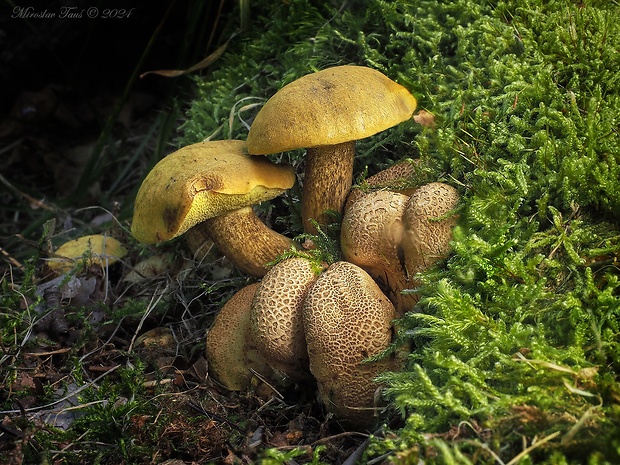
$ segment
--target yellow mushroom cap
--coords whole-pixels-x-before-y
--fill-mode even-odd
[[[61,273],[70,270],[73,266],[74,261],[83,257],[87,259],[89,264],[97,264],[103,266],[110,265],[116,262],[127,254],[127,251],[117,239],[103,235],[87,235],[67,242],[58,248],[55,253],[58,257],[49,259],[47,263],[50,268],[55,271]]]
[[[225,140],[203,142],[184,147],[160,160],[144,180],[137,194],[131,231],[136,239],[144,243],[164,242],[180,235],[198,223],[226,212],[274,198],[291,187],[295,181],[294,169],[290,166],[274,164],[266,158],[249,156],[243,141]]]
[[[211,328],[207,334],[206,343],[206,353],[210,372],[216,380],[229,390],[242,390],[250,387],[253,370],[264,376],[269,376],[273,373],[257,350],[250,334],[250,313],[252,300],[259,283],[253,283],[237,291],[226,303],[217,315]]]
[[[257,115],[248,134],[247,143],[249,154],[267,154],[302,148],[333,145],[368,137],[411,118],[417,105],[416,99],[403,87],[376,70],[361,66],[345,65],[326,69],[304,76],[285,86],[269,99]]]

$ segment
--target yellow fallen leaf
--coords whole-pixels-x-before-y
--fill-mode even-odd
[[[63,273],[72,269],[76,261],[84,258],[88,264],[97,264],[103,266],[108,266],[118,261],[126,255],[127,251],[117,239],[103,235],[89,235],[75,239],[64,244],[55,251],[56,256],[47,260],[48,266],[53,270],[59,273]]]

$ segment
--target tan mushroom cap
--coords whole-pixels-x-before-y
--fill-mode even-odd
[[[247,138],[248,151],[252,154],[268,154],[303,148],[338,144],[368,137],[411,118],[418,103],[408,90],[374,69],[361,66],[345,65],[330,68],[306,75],[286,85],[270,98],[257,115],[252,125]]]
[[[229,390],[241,390],[246,389],[250,386],[252,377],[252,369],[266,377],[271,376],[271,370],[263,358],[257,351],[250,335],[250,312],[252,300],[259,283],[255,283],[244,287],[238,291],[227,301],[218,314],[206,337],[206,353],[210,372],[217,381]]]
[[[184,147],[162,159],[145,178],[137,194],[131,231],[136,239],[144,243],[164,242],[182,234],[194,225],[225,212],[274,198],[291,187],[295,181],[294,169],[288,165],[277,165],[263,157],[248,156],[244,141],[225,140],[203,142]]]
[[[410,198],[403,214],[404,233],[401,243],[404,252],[407,271],[411,275],[427,269],[439,260],[444,258],[450,252],[450,242],[452,238],[452,230],[458,219],[458,215],[446,216],[457,207],[460,197],[457,190],[452,186],[439,182],[432,182],[419,187]]]
[[[335,414],[337,418],[356,427],[366,427],[375,422],[375,395],[379,386],[373,379],[380,373],[397,368],[395,359],[390,357],[371,362],[364,362],[368,358],[379,354],[391,344],[393,335],[392,321],[395,316],[394,307],[369,275],[356,265],[346,262],[335,262],[317,280],[308,293],[304,307],[304,324],[311,371],[316,379],[321,397],[327,409]]]
[[[252,306],[251,319],[252,336],[259,351],[272,367],[286,374],[294,380],[303,380],[309,376],[308,358],[303,326],[303,306],[307,293],[318,277],[310,261],[300,257],[287,259],[273,266],[264,277],[255,294]]]

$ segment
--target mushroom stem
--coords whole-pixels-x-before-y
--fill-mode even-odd
[[[278,255],[291,248],[295,244],[292,240],[274,231],[265,225],[256,215],[251,207],[244,207],[204,221],[210,237],[223,254],[230,259],[239,270],[254,277],[263,277],[268,270],[266,265],[276,259]]]
[[[188,230],[184,235],[185,241],[191,253],[194,260],[200,262],[207,258],[212,249],[214,251],[214,244],[204,223],[199,223]]]
[[[313,235],[317,230],[310,220],[315,220],[320,226],[329,223],[329,210],[342,214],[347,196],[352,186],[353,172],[353,163],[355,151],[355,140],[338,144],[307,148],[307,159],[304,174],[301,211],[304,231]]]

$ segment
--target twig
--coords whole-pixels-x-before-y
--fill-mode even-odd
[[[153,301],[159,289],[159,285],[158,285],[148,305],[146,310],[139,323],[133,336],[128,349],[127,352],[129,354],[132,352],[135,341],[146,319],[154,309],[156,305],[160,302],[163,297],[163,293],[159,294],[157,299],[153,304]]]
[[[64,348],[56,350],[43,352],[28,352],[23,354],[24,356],[37,357],[38,357],[61,354],[69,352],[73,349],[70,348]]]
[[[516,465],[521,459],[527,455],[533,450],[557,437],[561,432],[557,431],[542,439],[542,440],[538,441],[525,449],[506,464],[507,465]]]
[[[321,438],[317,440],[310,444],[304,446],[312,447],[326,443],[343,437],[354,436],[362,436],[367,438],[370,436],[368,433],[364,433],[352,431],[348,432],[339,433],[334,435]],[[291,450],[300,447],[299,445],[292,445],[290,446],[282,446],[276,448],[279,450]]]
[[[368,446],[370,442],[370,438],[367,438],[356,448],[342,464],[343,465],[354,465],[361,457],[363,453]]]
[[[45,203],[21,191],[11,184],[5,177],[0,174],[0,182],[5,185],[8,189],[12,191],[20,197],[24,198],[26,200],[31,204],[49,211],[56,212],[57,210],[56,208],[49,206]]]
[[[24,268],[23,264],[13,257],[5,250],[1,247],[0,248],[0,254],[2,254],[10,264],[21,270],[22,272]]]

